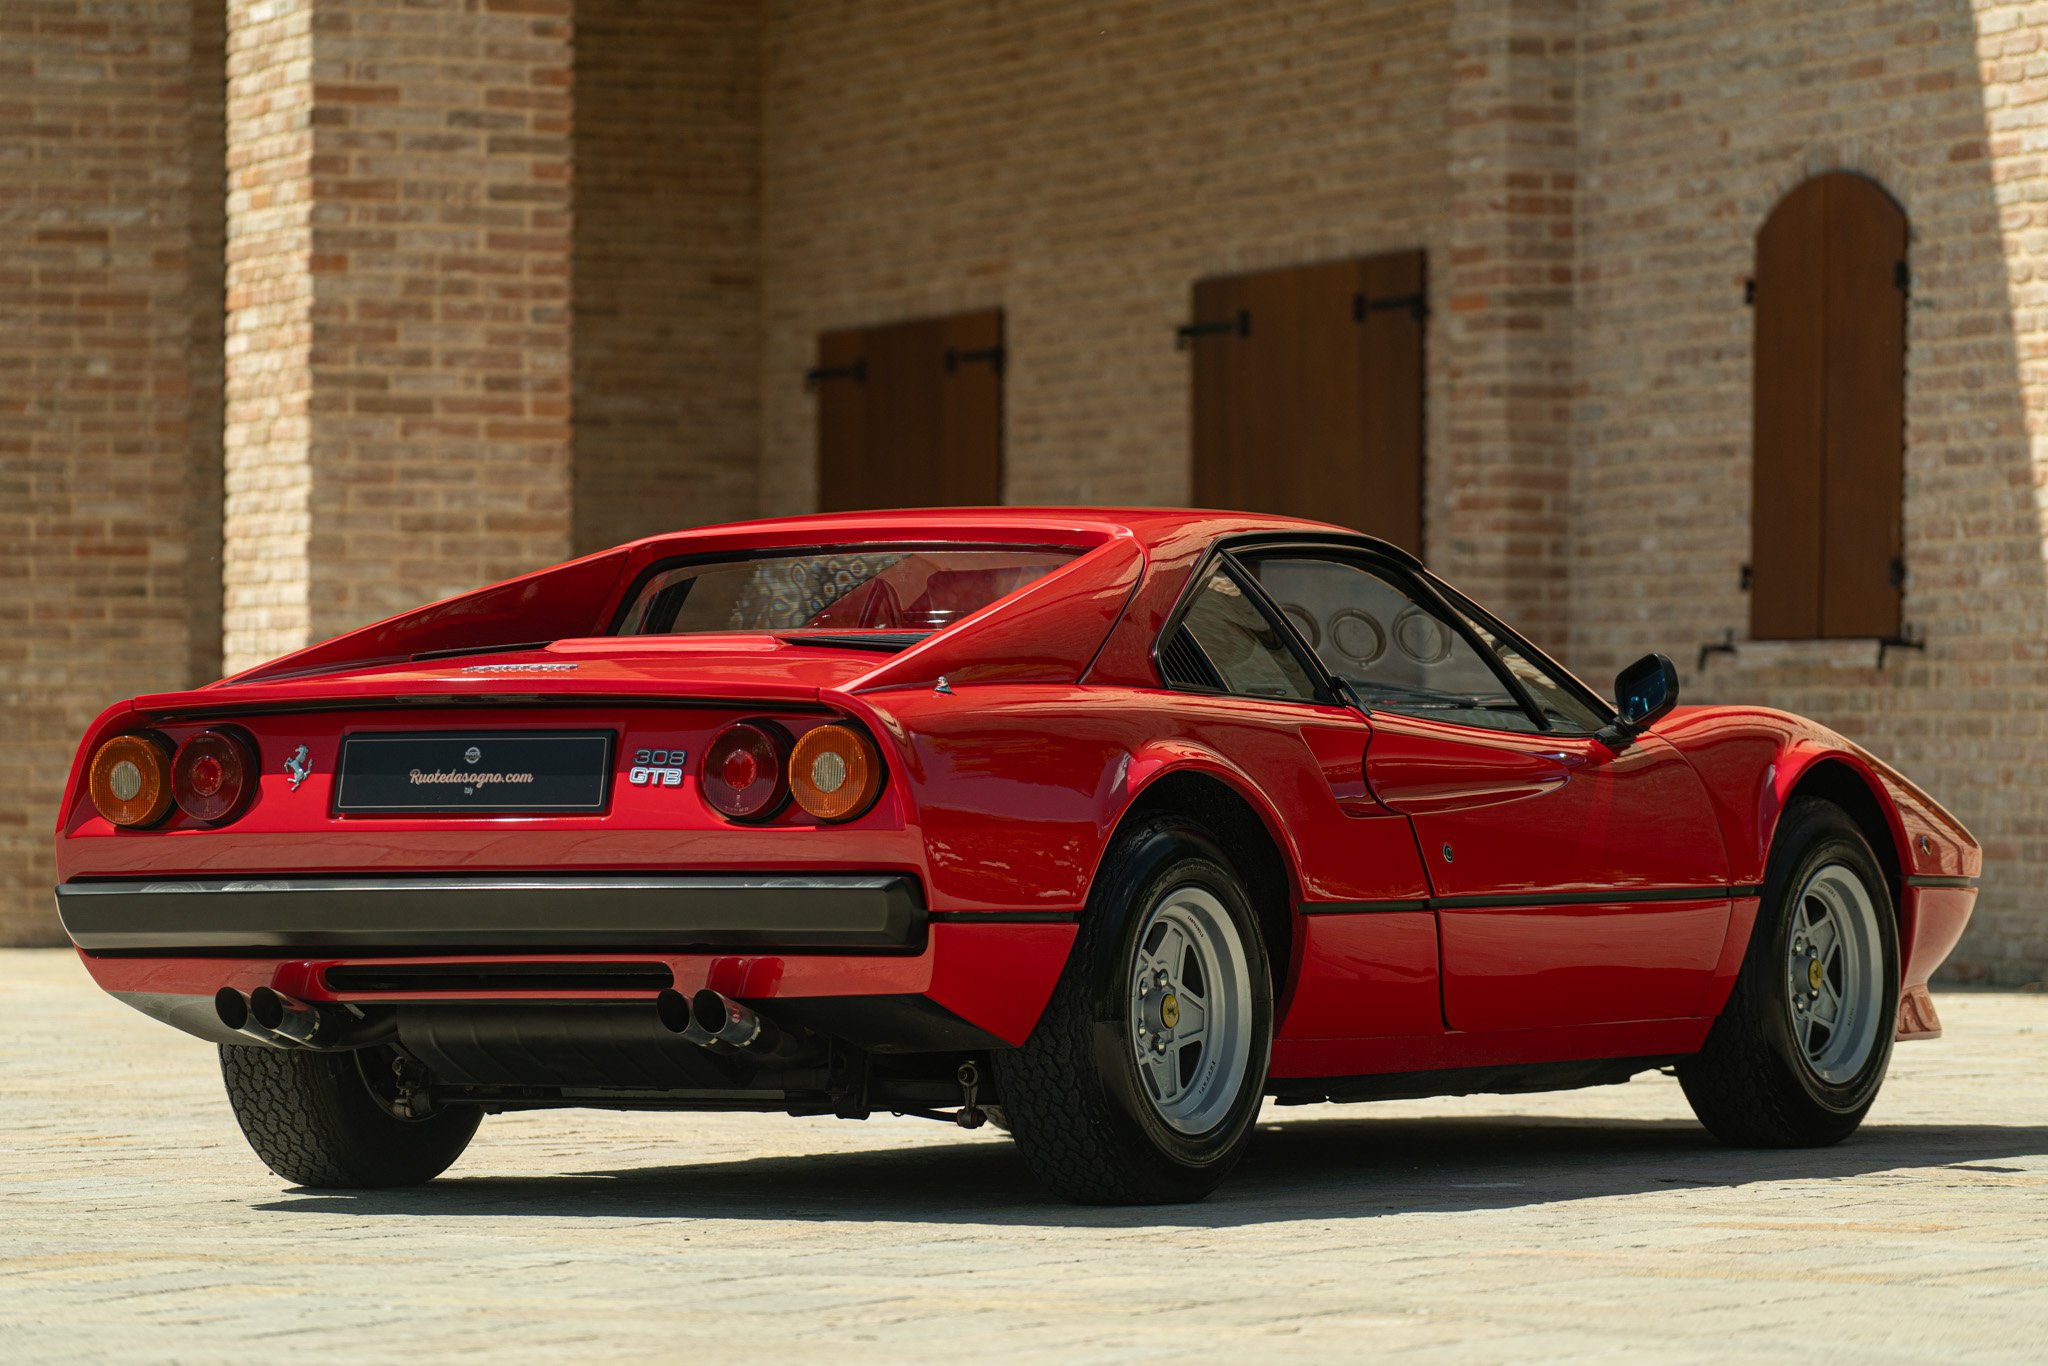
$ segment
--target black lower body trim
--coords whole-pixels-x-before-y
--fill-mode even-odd
[[[1905,878],[1905,885],[1910,888],[1976,889],[1979,885],[1978,877],[1921,875],[1912,875]]]
[[[1761,887],[1741,885],[1688,888],[1624,889],[1588,892],[1538,892],[1498,895],[1436,896],[1414,899],[1307,902],[1297,904],[1301,915],[1378,914],[1440,910],[1501,909],[1715,900],[1759,896]]]
[[[1269,1080],[1267,1091],[1284,1104],[1304,1104],[1324,1101],[1353,1102],[1477,1094],[1509,1094],[1561,1090],[1625,1082],[1637,1074],[1676,1062],[1677,1056],[1639,1057],[1477,1067],[1332,1078]]]
[[[60,918],[73,941],[90,953],[181,953],[324,950],[380,954],[536,950],[639,950],[916,951],[925,940],[926,913],[918,883],[906,875],[498,875],[472,877],[304,878],[162,881],[131,879],[63,884],[56,888]]]

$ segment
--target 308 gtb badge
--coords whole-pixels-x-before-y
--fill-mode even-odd
[[[628,785],[672,788],[680,788],[683,784],[683,774],[688,755],[687,749],[641,748],[633,753],[633,763],[628,772]]]

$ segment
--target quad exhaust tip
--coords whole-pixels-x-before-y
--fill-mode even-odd
[[[744,1053],[751,1058],[778,1052],[783,1030],[727,995],[706,987],[694,995],[687,995],[671,987],[652,1002],[667,1029],[714,1053]]]
[[[353,1049],[384,1042],[395,1034],[395,1014],[387,1011],[373,1016],[358,1008],[335,1004],[311,1004],[291,998],[266,985],[246,994],[225,985],[214,994],[216,1015],[226,1028],[259,1042],[282,1048]]]

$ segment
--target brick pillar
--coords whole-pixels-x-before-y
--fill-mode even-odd
[[[1454,214],[1446,276],[1437,292],[1446,309],[1439,344],[1445,346],[1449,407],[1440,457],[1433,462],[1429,554],[1445,573],[1549,647],[1566,646],[1574,244],[1577,0],[1456,0],[1453,11],[1450,153]]]
[[[217,97],[220,79],[217,0],[157,0],[111,7],[82,0],[0,4],[0,394],[0,862],[0,943],[61,943],[51,900],[53,826],[67,769],[86,724],[118,697],[182,686],[216,666],[207,623],[218,536],[209,536],[203,491],[218,466],[219,332],[218,240],[204,203],[221,182]]]
[[[562,559],[568,553],[571,0],[229,0],[225,636],[228,667],[235,669],[433,598]]]

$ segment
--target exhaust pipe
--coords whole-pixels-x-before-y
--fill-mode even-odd
[[[657,1014],[663,1026],[672,1032],[680,1035],[688,1042],[710,1049],[714,1043],[713,1035],[699,1026],[694,1019],[690,998],[671,988],[662,990],[656,998]]]
[[[809,1050],[808,1041],[789,1034],[753,1010],[707,987],[689,998],[670,988],[657,996],[657,1010],[664,1026],[688,1040],[722,1055],[743,1058],[763,1065],[793,1061]]]
[[[214,1003],[217,1017],[226,1028],[253,1040],[274,1047],[290,1046],[252,1019],[249,997],[233,987],[224,986],[215,993]]]
[[[302,1002],[264,986],[245,996],[234,988],[222,987],[215,995],[216,1014],[224,1025],[252,1039],[277,1047],[322,1050],[348,1050],[388,1041],[396,1036],[396,1017],[390,1012],[372,1018],[350,1007]]]

